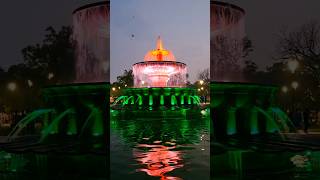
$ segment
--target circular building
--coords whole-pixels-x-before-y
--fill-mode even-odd
[[[108,0],[83,6],[77,9],[73,13],[73,40],[75,41],[76,49],[76,83],[89,82],[109,82],[109,78],[110,44],[110,1]]]

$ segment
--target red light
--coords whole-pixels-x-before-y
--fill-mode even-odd
[[[167,173],[179,168],[183,167],[181,155],[181,151],[171,150],[177,147],[173,146],[174,147],[168,147],[161,145],[155,145],[141,144],[137,147],[142,148],[150,148],[148,152],[140,151],[136,151],[134,152],[134,156],[139,163],[145,167],[136,170],[139,171],[145,172],[150,176],[162,177],[161,178],[161,180],[171,179],[173,180],[177,180],[182,178],[175,177],[171,177],[164,175]]]

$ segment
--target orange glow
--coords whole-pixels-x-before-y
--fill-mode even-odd
[[[186,64],[180,62],[176,62],[174,57],[171,51],[164,49],[162,41],[159,35],[157,40],[156,49],[150,51],[146,54],[144,58],[144,62],[137,63],[133,65],[134,83],[134,87],[138,88],[143,87],[182,87],[186,86],[187,78],[186,80],[187,69]]]
[[[157,50],[163,50],[163,44],[160,36],[158,36],[157,43]]]
[[[150,176],[160,177],[161,180],[179,180],[182,178],[175,177],[171,177],[164,175],[167,173],[179,168],[183,167],[181,155],[180,151],[173,150],[175,146],[171,147],[167,147],[159,144],[157,145],[140,144],[137,148],[150,148],[148,152],[138,150],[134,152],[134,156],[139,163],[145,167],[136,170],[138,171],[145,172]]]
[[[145,56],[144,60],[147,61],[175,61],[175,57],[174,56],[171,52],[172,51],[166,50],[163,48],[163,44],[161,39],[159,35],[157,42],[156,49],[149,51]]]

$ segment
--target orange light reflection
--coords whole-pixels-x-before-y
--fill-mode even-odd
[[[135,158],[139,163],[140,164],[144,167],[136,170],[140,172],[145,172],[150,176],[160,177],[160,180],[180,180],[182,179],[178,177],[166,176],[165,174],[179,168],[183,167],[181,155],[181,153],[182,152],[173,150],[175,146],[168,147],[161,145],[140,144],[136,147],[138,148],[151,148],[146,152],[139,149],[135,149],[133,153]]]

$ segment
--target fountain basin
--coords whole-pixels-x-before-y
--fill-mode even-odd
[[[253,135],[269,133],[274,133],[288,131],[293,128],[289,122],[289,119],[281,109],[276,106],[275,101],[276,93],[279,91],[277,86],[257,84],[245,83],[223,82],[214,82],[210,84],[211,102],[211,117],[213,121],[214,136],[217,138],[221,138],[232,135],[248,136]]]
[[[191,88],[182,88],[166,87],[164,88],[129,88],[125,89],[122,96],[118,98],[114,105],[120,105],[123,107],[130,107],[130,109],[140,109],[144,107],[156,109],[160,109],[162,107],[170,108],[171,107],[186,107],[198,105],[200,104],[200,99],[197,95],[195,89]]]
[[[168,118],[172,117],[176,118],[185,117],[193,117],[194,113],[200,115],[201,111],[200,102],[201,101],[199,97],[196,93],[196,90],[192,88],[177,88],[173,87],[159,88],[128,88],[124,90],[123,95],[119,97],[111,106],[111,110],[117,110],[117,112],[125,116],[132,118],[140,118],[138,117],[150,118],[154,117],[155,118],[163,117]]]
[[[186,64],[180,62],[170,61],[148,61],[144,62],[140,62],[133,65],[134,81],[135,87],[183,87],[185,86],[186,78],[187,68]]]
[[[48,87],[43,89],[43,94],[45,103],[48,108],[54,109],[54,113],[49,116],[47,120],[52,127],[47,129],[50,130],[50,134],[67,134],[80,135],[86,136],[85,134],[89,135],[98,136],[102,136],[106,134],[107,128],[105,119],[109,118],[107,109],[109,105],[109,90],[110,86],[109,83],[80,83],[78,84],[74,84],[60,85]],[[61,117],[63,113],[67,114],[59,119],[57,118],[60,114]],[[55,120],[59,122],[54,123]]]

